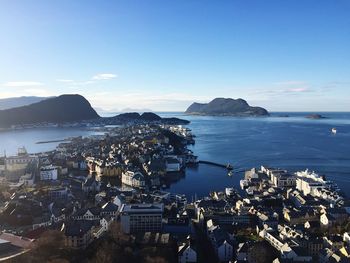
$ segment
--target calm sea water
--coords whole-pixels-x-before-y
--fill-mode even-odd
[[[285,168],[294,171],[308,168],[326,176],[337,183],[345,192],[350,191],[350,113],[320,113],[328,119],[313,120],[304,118],[308,113],[274,113],[271,117],[259,118],[212,117],[202,116],[187,116],[181,113],[159,113],[163,116],[174,116],[190,120],[189,127],[196,136],[196,144],[191,147],[194,152],[200,159],[233,164],[236,170],[232,177],[227,176],[227,172],[223,169],[206,165],[201,165],[197,168],[187,169],[186,175],[171,186],[170,191],[185,194],[190,198],[196,196],[200,197],[206,195],[213,190],[222,190],[228,186],[238,186],[244,170],[263,165]],[[19,146],[25,146],[29,152],[39,152],[53,149],[58,143],[42,144],[35,144],[39,141],[63,139],[67,137],[83,135],[84,136],[96,134],[92,131],[73,129],[33,129],[28,130],[5,132],[0,132],[0,151],[15,154]],[[333,127],[337,128],[338,132],[335,136],[330,132]],[[277,117],[287,114],[291,117]]]
[[[241,171],[262,165],[285,168],[291,171],[295,171],[308,168],[326,176],[337,183],[345,192],[350,191],[350,113],[320,113],[328,119],[315,120],[304,118],[309,113],[274,113],[271,117],[263,118],[245,118],[194,116],[186,116],[178,113],[177,117],[185,118],[191,121],[190,127],[196,136],[196,144],[192,148],[195,154],[199,156],[199,160],[209,160],[224,163],[230,163],[234,165],[236,171]],[[187,170],[186,178],[181,180],[170,189],[175,192],[183,192],[189,197],[196,195],[201,196],[207,195],[210,190],[222,190],[229,185],[239,187],[239,180],[243,177],[243,172],[237,172],[231,177],[227,176],[226,170],[200,164],[198,170]],[[333,127],[337,128],[338,133],[335,135],[330,132]],[[291,117],[278,117],[287,114]]]
[[[0,131],[0,156],[4,156],[3,155],[6,150],[6,156],[12,155],[16,155],[19,147],[25,146],[28,152],[33,153],[43,152],[53,150],[60,142],[45,143],[41,144],[37,144],[37,142],[48,141],[62,140],[70,137],[85,136],[100,134],[100,133],[84,129],[70,128],[38,128],[36,129],[28,129],[8,131]]]

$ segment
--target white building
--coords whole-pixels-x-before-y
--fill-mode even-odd
[[[50,166],[45,166],[40,168],[40,179],[43,180],[57,180],[58,178],[58,168],[57,166],[49,165]]]
[[[139,172],[127,171],[122,173],[122,183],[126,185],[138,188],[142,188],[145,187],[145,179],[143,174]]]
[[[322,189],[328,186],[327,181],[314,172],[310,172],[307,170],[303,171],[296,172],[297,179],[296,184],[296,188],[300,191],[305,195],[310,195],[308,194],[315,196],[316,194],[317,189]]]
[[[120,210],[121,226],[123,232],[129,234],[129,233],[146,232],[157,232],[161,231],[162,225],[163,204],[131,204],[129,205],[123,204]]]

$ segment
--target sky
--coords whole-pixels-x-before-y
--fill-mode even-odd
[[[178,0],[174,1],[154,0],[102,0],[0,0],[0,98],[24,96],[56,96],[62,94],[80,94],[86,97],[98,111],[118,111],[126,108],[137,109],[150,109],[156,111],[183,111],[193,102],[208,102],[216,97],[244,98],[251,105],[264,107],[271,111],[350,111],[350,0],[211,0]]]

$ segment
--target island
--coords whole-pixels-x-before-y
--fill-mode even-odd
[[[267,110],[261,107],[254,107],[249,105],[246,101],[242,99],[222,98],[216,98],[208,103],[194,103],[189,106],[185,112],[185,114],[194,115],[222,116],[268,116],[269,114]]]
[[[315,120],[319,119],[323,119],[327,118],[319,114],[309,114],[311,115],[307,115],[306,118],[311,119],[315,119]]]

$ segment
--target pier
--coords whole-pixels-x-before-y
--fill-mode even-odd
[[[215,166],[227,169],[228,170],[233,170],[233,169],[232,165],[228,164],[222,164],[214,162],[208,161],[199,160],[198,163],[202,164],[206,164]]]
[[[41,141],[36,142],[36,144],[44,144],[49,143],[64,142],[68,142],[71,140],[65,139],[61,139],[59,140],[55,140]]]

